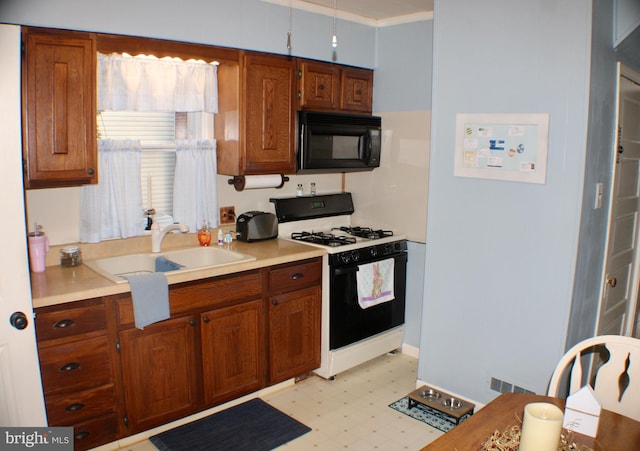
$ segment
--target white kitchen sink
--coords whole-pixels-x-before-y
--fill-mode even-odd
[[[126,283],[124,276],[138,274],[150,273],[158,271],[173,274],[216,267],[255,260],[257,257],[217,247],[197,247],[157,253],[149,253],[131,254],[85,261],[87,266],[104,277],[116,283]]]

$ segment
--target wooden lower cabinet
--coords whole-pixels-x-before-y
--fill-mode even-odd
[[[311,287],[306,289],[275,296],[270,299],[269,312],[270,375],[269,383],[277,383],[313,370],[320,366],[321,302],[320,287]]]
[[[115,342],[110,335],[108,326],[109,304],[103,297],[66,304],[35,309],[36,317],[35,322],[41,373],[48,422],[49,426],[65,426],[74,428],[74,450],[86,450],[117,439],[124,431],[118,421],[124,404],[117,397],[116,355]]]
[[[135,327],[132,300],[129,293],[37,309],[36,328],[47,414],[50,426],[74,426],[76,450],[87,449],[164,424],[256,391],[264,387],[308,372],[318,367],[320,358],[321,258],[281,265],[170,286],[169,295],[171,318],[139,329]]]
[[[144,330],[130,329],[120,332],[120,347],[128,427],[131,432],[137,432],[172,420],[186,415],[194,411],[198,405],[197,384],[198,361],[194,347],[196,333],[194,316],[188,316],[168,320],[148,326]]]
[[[265,348],[263,301],[260,299],[233,306],[209,311],[202,314],[201,346],[202,350],[204,391],[205,405],[210,406],[259,389],[264,387],[264,346]]]

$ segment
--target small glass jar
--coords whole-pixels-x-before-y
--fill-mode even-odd
[[[60,263],[62,267],[72,267],[79,266],[82,262],[82,255],[79,246],[64,246],[60,251]]]

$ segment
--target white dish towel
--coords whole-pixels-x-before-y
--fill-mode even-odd
[[[361,308],[365,309],[394,299],[394,259],[391,258],[371,263],[359,265],[356,275],[357,280],[358,302]]]

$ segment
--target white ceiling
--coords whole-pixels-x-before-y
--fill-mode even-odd
[[[386,26],[433,18],[433,6],[434,0],[262,0],[268,2],[321,14],[333,16],[334,14],[341,19],[376,26]]]

